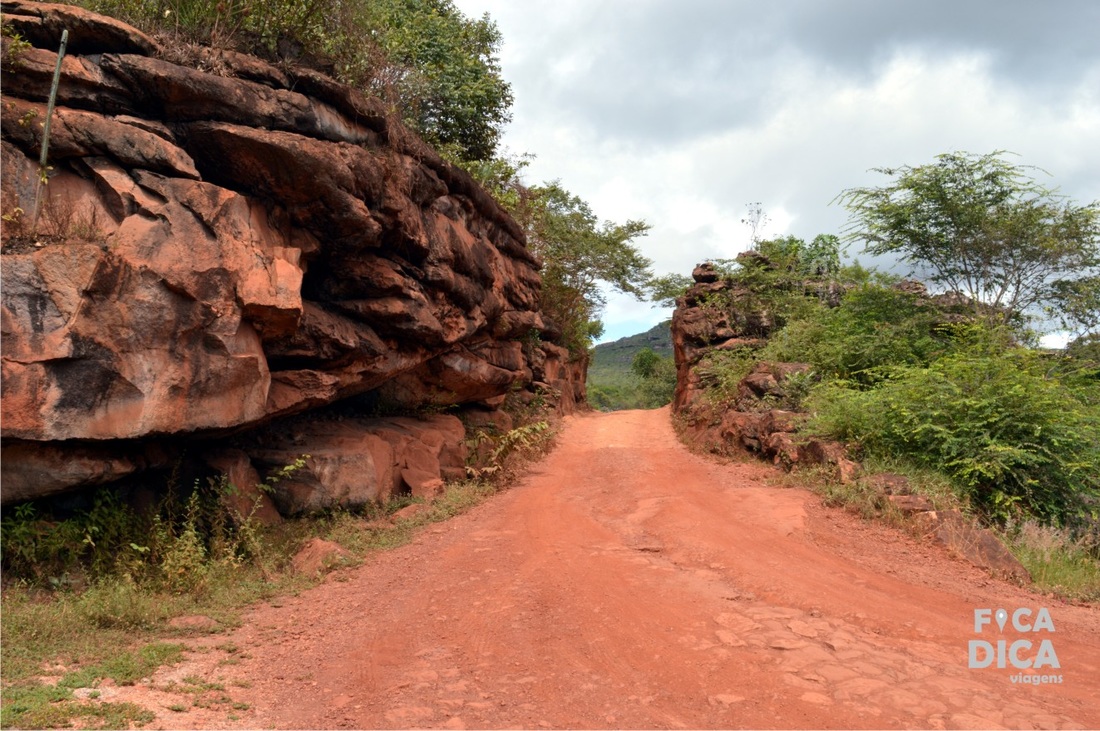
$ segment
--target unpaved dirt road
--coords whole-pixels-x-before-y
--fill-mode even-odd
[[[161,727],[390,728],[421,727],[466,728],[770,728],[1060,728],[1100,726],[1100,609],[1069,606],[999,581],[901,533],[826,507],[811,492],[767,486],[769,467],[753,464],[720,464],[688,452],[674,437],[667,410],[583,415],[568,419],[558,447],[521,484],[450,522],[430,527],[411,544],[373,558],[294,598],[251,611],[242,627],[167,672],[221,682],[240,709],[232,721],[223,709],[165,710],[174,697],[145,690]],[[1013,684],[1014,668],[968,669],[968,640],[1052,640],[1061,684]],[[975,635],[974,609],[1048,608],[1056,631],[1024,634],[992,625]],[[238,664],[223,664],[230,641]]]

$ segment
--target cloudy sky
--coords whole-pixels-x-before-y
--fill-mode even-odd
[[[1096,0],[921,0],[917,2],[861,0],[455,0],[468,17],[489,13],[503,34],[502,69],[514,92],[513,120],[503,138],[508,152],[535,154],[526,178],[530,184],[557,179],[607,220],[644,219],[653,229],[638,245],[657,271],[686,273],[704,259],[731,257],[748,247],[749,229],[741,224],[749,203],[760,202],[771,220],[766,235],[840,233],[848,214],[831,201],[845,188],[888,182],[870,167],[924,164],[941,152],[1009,150],[1051,174],[1042,179],[1080,203],[1100,199],[1100,6]],[[613,297],[604,315],[606,341],[647,329],[671,313],[624,297]]]

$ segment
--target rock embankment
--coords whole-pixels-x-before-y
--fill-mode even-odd
[[[381,103],[309,69],[278,67],[236,52],[192,48],[188,65],[172,62],[157,41],[117,21],[64,5],[4,0],[4,22],[32,45],[22,49],[5,34],[2,112],[3,314],[3,503],[121,478],[175,460],[183,448],[203,452],[228,438],[248,456],[332,451],[332,444],[358,444],[348,431],[375,429],[363,416],[462,407],[492,413],[510,393],[529,401],[542,392],[567,411],[584,398],[584,364],[569,363],[565,349],[542,341],[539,263],[526,247],[523,231],[483,189],[386,114]],[[409,486],[404,473],[425,467],[399,440],[376,435],[378,443],[356,456],[378,462],[372,499]],[[46,107],[62,27],[71,31],[49,141],[49,177],[35,218]],[[416,438],[437,461],[458,460],[457,418],[451,415]],[[342,420],[339,434],[297,414],[354,402],[355,424]],[[263,434],[299,434],[292,446],[268,447]],[[318,502],[303,488],[286,502],[291,510]]]
[[[778,328],[777,320],[750,288],[718,274],[713,265],[704,262],[693,271],[694,285],[678,300],[671,327],[678,382],[673,403],[685,439],[700,448],[720,454],[749,453],[789,469],[796,465],[816,465],[842,485],[862,480],[866,489],[874,492],[879,503],[909,517],[915,529],[981,568],[1021,583],[1030,582],[1030,574],[991,531],[975,525],[956,509],[938,510],[927,497],[913,494],[905,477],[892,474],[865,475],[844,444],[798,433],[806,415],[800,412],[800,394],[815,376],[809,363],[754,361],[732,390],[717,398],[713,376],[705,366],[708,355],[739,352],[747,362]],[[896,286],[928,300],[944,322],[965,320],[974,303],[955,292],[930,297],[919,282],[905,281]],[[807,281],[803,288],[831,306],[838,306],[844,290],[837,284]],[[769,262],[754,251],[742,255],[750,264],[768,266]]]

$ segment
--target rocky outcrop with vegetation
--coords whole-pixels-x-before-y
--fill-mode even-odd
[[[744,451],[756,453],[788,467],[799,462],[827,462],[837,466],[846,479],[854,467],[839,445],[815,441],[801,447],[793,437],[803,419],[800,410],[800,397],[805,394],[813,371],[809,363],[757,360],[757,354],[783,322],[782,315],[747,284],[724,275],[711,263],[702,263],[693,270],[694,285],[680,298],[671,325],[677,376],[673,407],[691,441],[715,452]],[[834,282],[827,284],[806,279],[794,288],[798,297],[820,293],[826,306],[836,306],[844,287]],[[755,251],[741,257],[742,266],[772,270],[772,262]]]
[[[120,22],[69,6],[5,0],[3,51],[3,502],[8,503],[117,479],[174,462],[186,450],[213,464],[246,471],[312,455],[278,502],[284,513],[378,499],[400,490],[428,490],[426,483],[462,469],[462,429],[454,407],[492,415],[509,397],[523,405],[545,400],[566,412],[584,399],[584,363],[570,362],[566,349],[541,341],[539,260],[527,250],[524,231],[469,175],[448,163],[388,114],[383,104],[310,69],[272,64],[231,51],[194,48],[169,54],[152,38]],[[70,30],[48,140],[48,169],[39,169],[50,89],[62,28]],[[416,423],[383,417],[414,412],[439,414]]]
[[[678,428],[687,443],[720,454],[753,454],[787,468],[810,466],[826,481],[829,498],[868,514],[890,515],[991,571],[1025,582],[1030,575],[989,528],[1013,543],[1043,522],[1066,531],[1072,556],[1087,556],[1097,545],[1094,468],[1095,463],[1096,362],[1071,350],[1061,354],[1026,346],[1028,334],[1023,326],[1006,327],[1004,308],[980,304],[957,291],[931,295],[920,282],[875,274],[855,266],[821,263],[820,250],[791,237],[763,242],[733,262],[700,264],[693,273],[694,284],[679,298],[671,326],[678,380],[673,406]]]

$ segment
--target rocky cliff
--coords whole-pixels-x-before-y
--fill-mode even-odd
[[[364,501],[425,482],[424,472],[462,469],[461,426],[454,415],[384,423],[366,416],[457,407],[491,413],[511,393],[526,401],[546,393],[565,411],[584,398],[584,364],[569,363],[565,349],[541,341],[539,262],[526,250],[524,232],[486,192],[386,114],[381,103],[309,69],[277,66],[235,52],[201,49],[169,53],[153,39],[117,21],[67,6],[4,0],[4,22],[32,45],[24,49],[5,34],[2,109],[2,257],[3,503],[109,481],[175,460],[184,449],[226,470],[278,462],[293,454],[316,453],[297,493],[284,495],[286,512],[330,503],[351,489]],[[62,28],[70,32],[48,144],[48,184],[39,186],[46,106]],[[368,486],[353,485],[355,475],[371,474]]]
[[[809,372],[808,364],[757,362],[737,384],[736,392],[717,398],[708,397],[716,385],[708,382],[705,369],[700,367],[708,354],[727,352],[749,354],[763,347],[777,326],[776,317],[755,298],[749,288],[720,275],[711,263],[698,265],[693,272],[694,285],[679,299],[672,319],[671,332],[678,378],[672,408],[681,418],[681,424],[693,442],[716,452],[745,451],[757,453],[788,465],[800,458],[799,450],[792,438],[801,419],[792,409],[785,391],[788,378]]]

